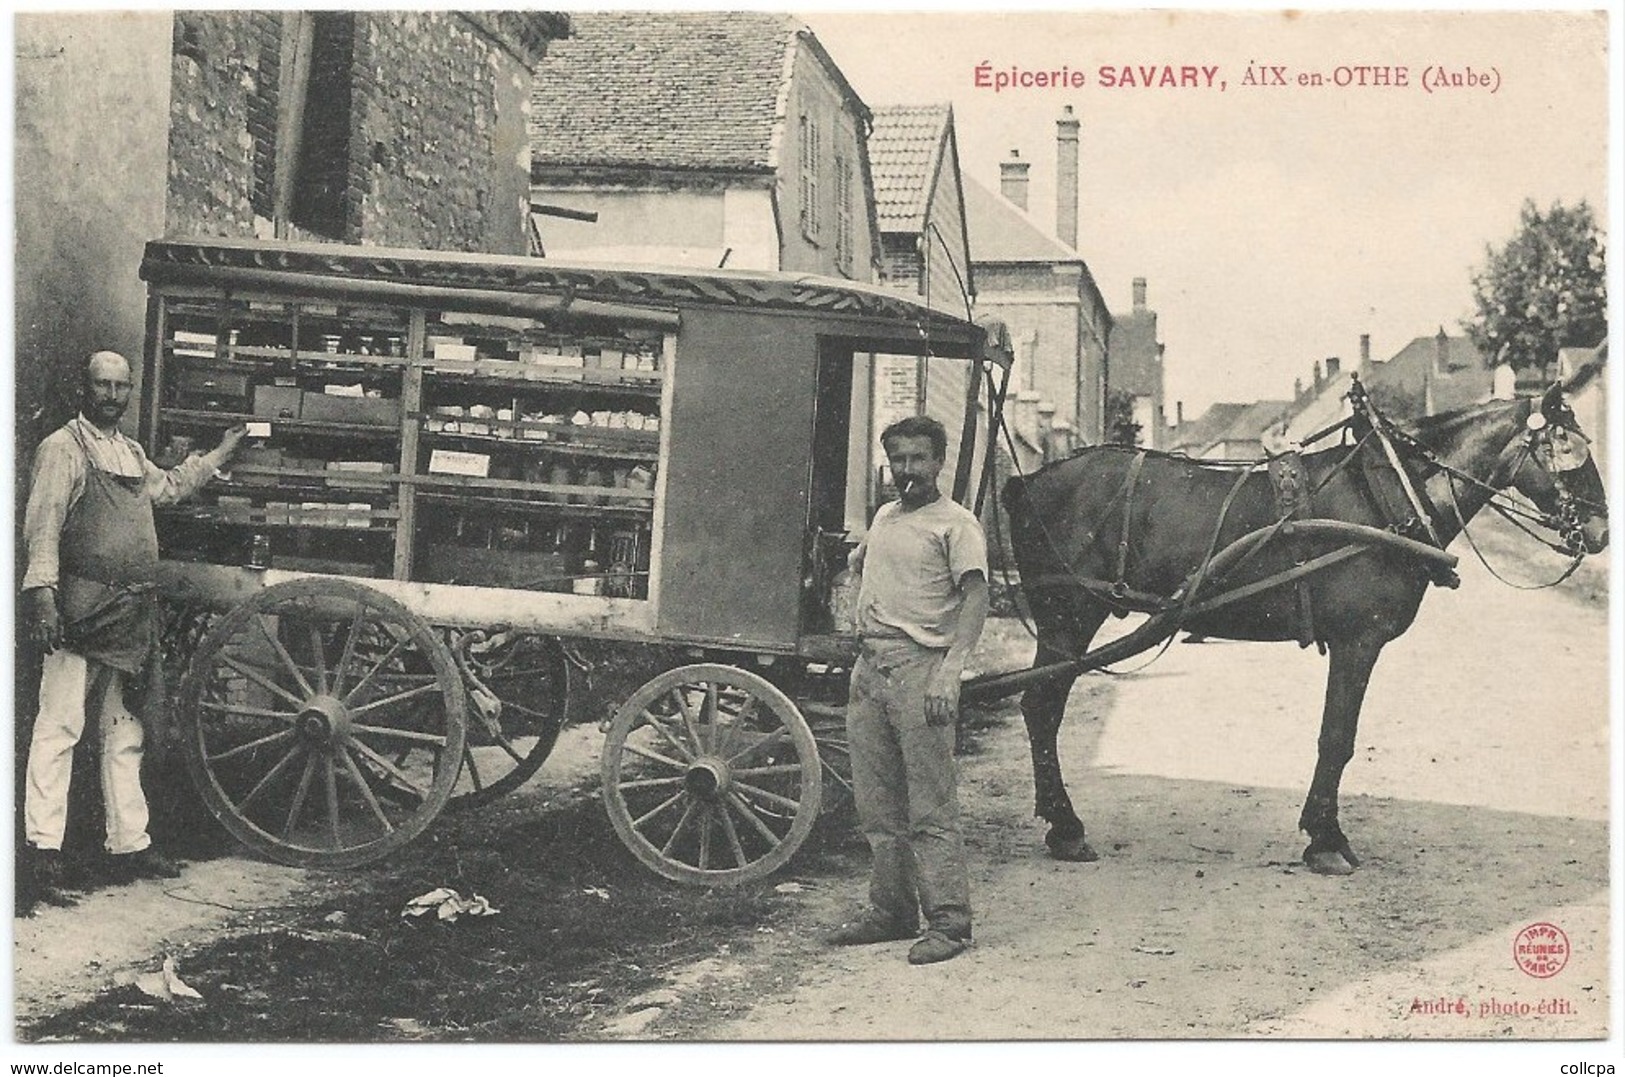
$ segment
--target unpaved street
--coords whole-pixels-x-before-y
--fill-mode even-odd
[[[1293,830],[1314,759],[1324,659],[1288,645],[1180,644],[1139,674],[1082,680],[1071,701],[1061,744],[1072,795],[1103,859],[1094,865],[1055,864],[1040,854],[1041,824],[1030,820],[1030,774],[1018,717],[999,727],[964,771],[976,864],[977,947],[940,968],[912,969],[902,963],[904,946],[835,951],[796,946],[801,985],[708,1032],[722,1039],[1329,1037],[1414,1038],[1577,1038],[1605,1036],[1608,1011],[1608,805],[1607,632],[1603,612],[1554,591],[1514,592],[1464,560],[1462,589],[1429,595],[1417,624],[1379,662],[1344,790],[1344,824],[1365,866],[1350,879],[1316,878],[1295,865],[1305,839]],[[1574,946],[1569,966],[1547,981],[1526,976],[1511,961],[1516,932],[1537,920],[1559,925]],[[833,919],[862,891],[856,882],[816,903]]]
[[[1013,700],[976,720],[962,779],[978,916],[975,948],[946,965],[914,970],[903,962],[906,945],[829,950],[817,935],[856,909],[866,863],[859,839],[840,833],[764,885],[780,905],[746,945],[719,929],[702,959],[652,967],[658,986],[599,1006],[575,1033],[590,1040],[1289,1038],[1595,1038],[1605,1035],[1609,1005],[1607,632],[1603,607],[1557,591],[1514,592],[1464,560],[1462,589],[1430,594],[1417,624],[1379,662],[1344,790],[1343,821],[1364,866],[1350,879],[1310,876],[1297,862],[1304,840],[1294,827],[1314,758],[1324,659],[1288,645],[1178,644],[1142,671],[1081,679],[1071,699],[1061,747],[1072,796],[1103,859],[1091,865],[1059,864],[1042,855],[1042,825],[1032,818],[1027,742]],[[189,956],[216,934],[245,929],[244,908],[273,918],[278,907],[312,907],[334,877],[228,858],[190,865],[183,880],[103,890],[76,907],[14,922],[17,1013],[25,1021],[56,1012],[105,988],[123,970],[179,953],[183,971],[207,969]],[[569,731],[541,776],[491,828],[553,812],[593,775],[601,736],[589,726]],[[1547,980],[1521,973],[1511,957],[1518,930],[1537,921],[1557,925],[1573,946],[1566,968]],[[988,667],[1020,665],[1031,648],[1014,620],[991,629],[982,659]]]

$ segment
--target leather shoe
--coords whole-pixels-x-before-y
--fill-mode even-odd
[[[150,846],[134,853],[109,856],[110,874],[115,882],[126,882],[143,879],[176,878],[182,874],[178,863]]]
[[[61,907],[70,907],[77,904],[77,899],[69,893],[70,887],[68,866],[60,850],[41,850],[30,847],[29,868],[33,883],[34,900]]]
[[[863,919],[835,929],[824,937],[828,944],[837,946],[866,945],[916,938],[918,932],[916,928],[899,926],[874,919]]]
[[[939,931],[931,930],[910,948],[908,962],[913,965],[921,965],[942,962],[959,955],[969,946],[969,940],[951,937]]]

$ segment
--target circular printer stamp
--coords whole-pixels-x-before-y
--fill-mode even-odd
[[[1519,931],[1513,943],[1513,955],[1518,968],[1529,976],[1543,979],[1555,976],[1566,966],[1570,955],[1570,941],[1562,929],[1551,923],[1538,922],[1528,925]]]

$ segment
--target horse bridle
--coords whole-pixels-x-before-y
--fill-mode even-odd
[[[1534,410],[1528,417],[1524,439],[1525,452],[1543,469],[1551,480],[1557,493],[1557,512],[1555,518],[1548,514],[1545,522],[1560,535],[1568,552],[1584,555],[1583,523],[1586,515],[1593,515],[1602,507],[1573,492],[1565,477],[1585,466],[1590,457],[1589,441],[1578,429],[1562,424],[1552,424],[1540,410]]]

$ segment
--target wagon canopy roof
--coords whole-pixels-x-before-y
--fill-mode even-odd
[[[924,305],[900,293],[865,284],[808,274],[603,263],[576,263],[541,258],[313,243],[230,240],[160,240],[147,243],[140,276],[152,284],[192,284],[254,291],[270,289],[386,301],[620,319],[675,328],[684,309],[714,307],[819,317],[828,323],[828,334],[853,340],[858,349],[961,358],[984,357],[985,333],[979,325]],[[1008,354],[988,348],[985,357],[1008,366]]]

